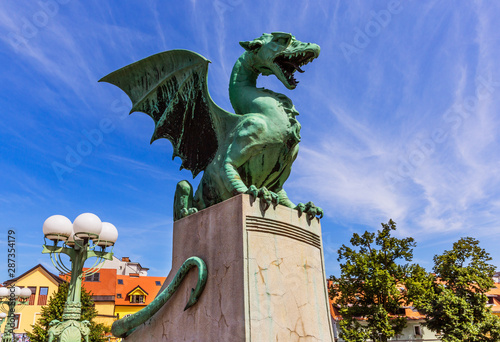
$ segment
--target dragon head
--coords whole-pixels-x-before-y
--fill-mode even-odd
[[[265,33],[262,36],[251,41],[240,42],[240,44],[251,56],[251,66],[260,73],[266,76],[273,74],[289,89],[294,89],[299,82],[294,77],[294,71],[304,72],[301,67],[319,56],[320,48],[317,44],[299,42],[291,33],[275,32],[269,34]]]

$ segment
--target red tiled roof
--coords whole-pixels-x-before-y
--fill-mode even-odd
[[[422,314],[416,310],[412,309],[412,307],[405,307],[405,315],[407,319],[412,320],[416,320],[425,319],[425,315]],[[335,305],[333,300],[329,298],[329,302],[331,315],[333,319],[337,321],[342,319],[342,317],[339,312],[339,308]],[[330,280],[328,280],[328,289],[334,283]]]
[[[493,297],[493,303],[491,306],[492,312],[496,313],[500,313],[500,283],[495,283],[493,288],[485,294],[489,297]],[[405,315],[407,319],[414,320],[425,319],[425,315],[424,315],[416,310],[415,311],[411,308],[405,308]],[[338,320],[342,319],[342,318],[337,307],[334,303],[332,299],[329,299],[330,308],[331,314],[334,320]],[[328,288],[334,283],[330,280],[328,280]]]
[[[149,277],[151,276],[132,277],[125,275],[117,275],[117,280],[123,280],[123,285],[116,285],[116,293],[121,295],[122,298],[116,298],[115,305],[124,305],[143,306],[149,304],[155,298],[161,287],[166,278],[167,277]],[[145,303],[130,303],[129,299],[126,295],[138,287],[140,287],[144,292],[148,293]],[[157,281],[161,285],[155,285]]]
[[[116,282],[117,273],[116,269],[106,269],[102,268],[96,273],[99,273],[99,281],[85,281],[85,277],[82,283],[83,287],[88,291],[94,296],[115,296]],[[66,275],[61,275],[61,277],[66,278],[69,282],[69,277]],[[84,268],[84,271],[88,270],[88,268]]]
[[[123,305],[144,306],[150,303],[156,296],[167,277],[161,277],[139,276],[137,274],[125,275],[118,275],[116,269],[105,269],[103,268],[99,270],[99,282],[85,281],[82,282],[84,288],[88,290],[94,296],[113,296],[115,301],[115,305]],[[138,287],[139,287],[147,294],[145,303],[130,303],[129,299],[126,295]],[[61,277],[69,279],[68,275],[61,275]],[[118,280],[122,280],[123,284],[118,284]],[[118,298],[117,294],[121,294],[122,298]],[[155,285],[157,281],[161,285]]]

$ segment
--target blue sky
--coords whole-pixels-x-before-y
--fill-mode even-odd
[[[500,264],[500,157],[499,140],[500,118],[500,31],[498,27],[500,4],[492,1],[258,1],[226,0],[204,1],[108,1],[42,0],[38,1],[4,1],[0,3],[1,118],[0,123],[0,249],[5,261],[7,229],[16,229],[18,275],[39,263],[52,268],[48,255],[41,255],[43,221],[51,215],[63,214],[72,220],[82,212],[92,212],[117,226],[120,236],[114,250],[117,257],[127,256],[151,269],[149,275],[166,276],[171,266],[172,202],[177,181],[191,178],[189,171],[179,171],[180,160],[171,161],[172,145],[164,139],[149,145],[154,123],[146,114],[128,115],[130,100],[117,88],[97,81],[106,74],[147,56],[171,49],[190,49],[212,60],[209,70],[209,90],[216,103],[231,111],[227,90],[230,70],[243,50],[237,42],[258,37],[264,32],[283,31],[292,33],[300,40],[321,45],[320,57],[298,74],[299,86],[290,92],[274,77],[260,77],[258,84],[290,96],[300,114],[302,147],[285,188],[293,202],[313,201],[327,212],[322,224],[327,274],[338,274],[337,249],[348,242],[353,232],[374,231],[391,218],[398,223],[398,237],[413,236],[417,242],[414,260],[430,271],[434,255],[451,248],[452,243],[465,236],[477,238],[493,258],[494,265]],[[5,262],[0,265],[1,280],[8,280]]]

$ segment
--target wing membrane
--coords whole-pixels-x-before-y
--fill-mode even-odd
[[[186,50],[172,50],[151,56],[116,71],[104,77],[100,81],[108,82],[122,89],[130,98],[133,104],[130,114],[137,111],[143,112],[152,117],[155,123],[155,128],[151,142],[161,138],[166,138],[172,142],[174,151],[173,158],[178,155],[182,160],[182,167],[192,171],[194,177],[208,165],[214,157],[221,137],[226,131],[221,122],[226,123],[227,119],[237,117],[234,114],[227,112],[216,105],[209,96],[207,84],[207,72],[210,61],[199,54]]]

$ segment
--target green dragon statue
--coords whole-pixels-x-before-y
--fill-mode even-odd
[[[289,33],[276,32],[264,35],[251,41],[239,42],[245,51],[236,61],[230,77],[229,94],[235,114],[225,111],[214,103],[209,94],[207,84],[208,60],[196,53],[185,50],[172,50],[154,55],[115,71],[100,80],[117,86],[129,96],[133,104],[130,112],[141,111],[151,116],[156,124],[151,142],[160,138],[166,138],[172,142],[174,150],[173,158],[178,155],[182,160],[182,168],[191,170],[194,178],[201,171],[205,171],[194,197],[192,187],[188,181],[178,182],[174,202],[174,221],[242,193],[249,193],[261,199],[266,209],[271,205],[281,204],[298,210],[300,216],[303,212],[311,219],[317,216],[322,217],[323,211],[311,202],[294,205],[288,197],[283,186],[291,171],[292,164],[297,156],[300,137],[300,125],[296,118],[298,112],[288,97],[264,88],[256,88],[256,80],[259,75],[274,75],[289,89],[294,89],[299,82],[294,77],[295,71],[304,72],[301,67],[319,56],[320,48],[317,44],[299,42]]]

